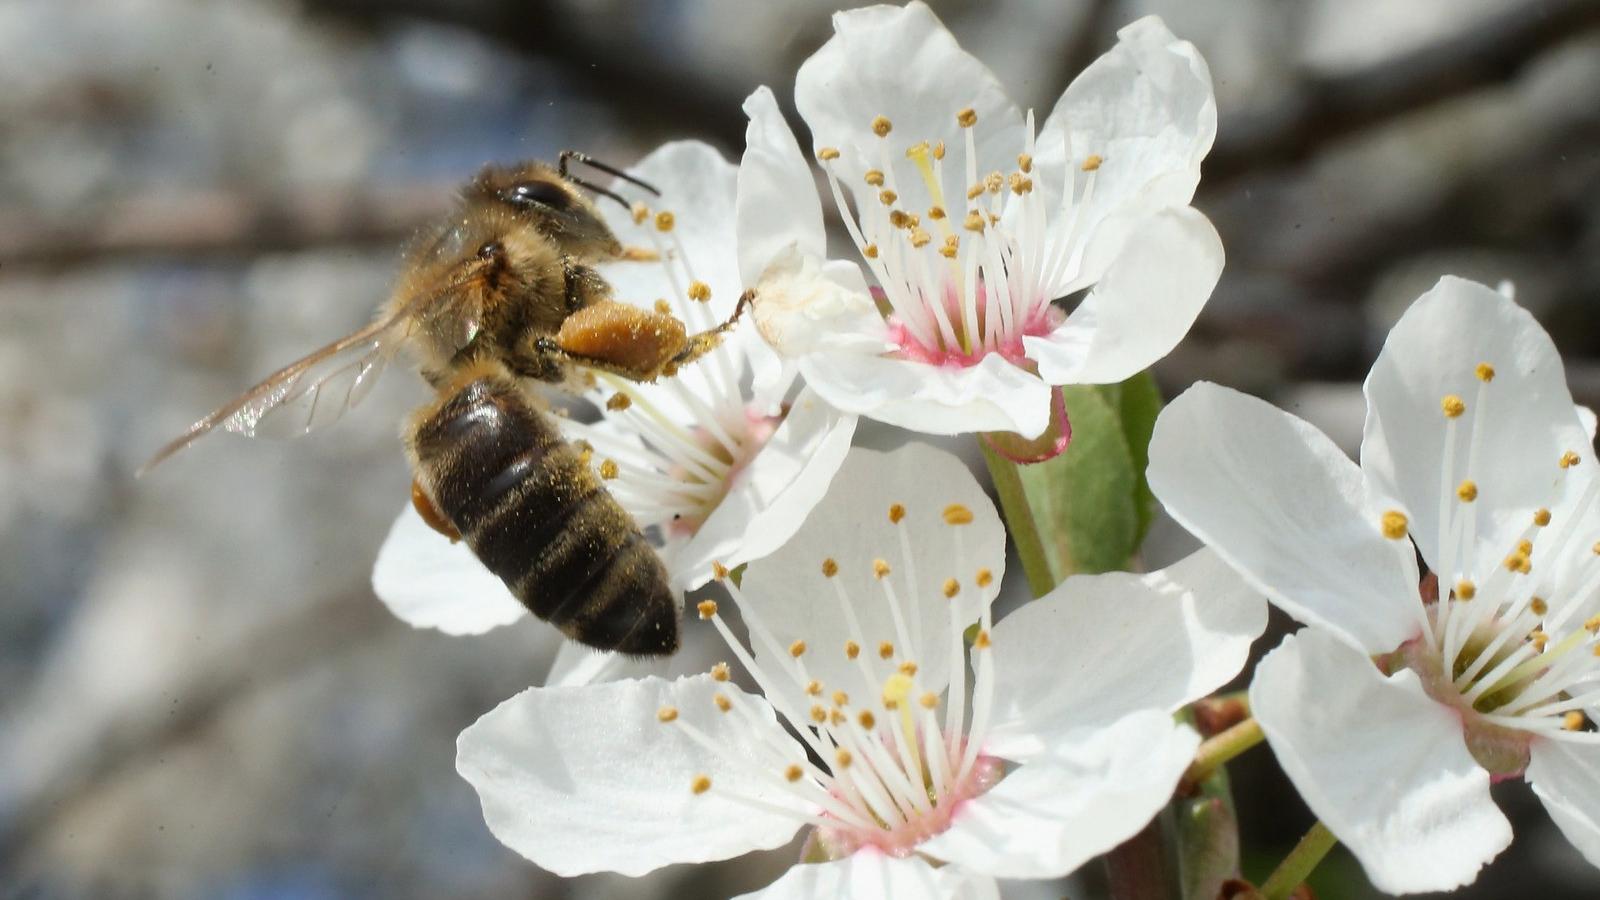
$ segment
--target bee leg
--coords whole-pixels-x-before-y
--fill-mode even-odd
[[[611,296],[611,288],[608,282],[592,268],[564,259],[563,264],[564,286],[564,301],[569,314],[577,310],[593,304],[609,300]]]
[[[412,504],[426,525],[447,537],[453,545],[461,539],[461,534],[450,521],[438,508],[422,488],[414,477],[411,489]]]
[[[552,368],[561,369],[567,366],[576,366],[610,374],[638,382],[651,382],[664,373],[662,364],[645,367],[631,366],[609,360],[574,353],[563,348],[552,338],[543,335],[533,339],[532,348],[535,356],[547,362]]]
[[[639,262],[652,262],[659,261],[661,257],[657,251],[651,248],[635,246],[625,246],[618,258],[622,261]]]
[[[674,374],[678,368],[694,361],[708,353],[719,345],[724,334],[736,325],[747,307],[751,305],[755,298],[755,289],[748,289],[741,295],[734,311],[727,320],[711,329],[687,336],[684,348],[667,360],[661,367],[662,373],[669,375]]]

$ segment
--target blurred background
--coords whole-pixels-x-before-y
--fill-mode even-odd
[[[386,291],[400,242],[447,207],[453,187],[485,161],[551,156],[571,146],[624,165],[666,138],[702,137],[737,160],[743,137],[742,97],[764,82],[788,102],[796,66],[828,36],[830,3],[453,0],[0,0],[0,778],[0,897],[724,897],[766,885],[789,861],[780,854],[647,876],[556,880],[499,845],[484,827],[473,792],[454,772],[455,734],[494,704],[543,677],[555,642],[531,620],[476,639],[415,632],[389,617],[367,586],[372,559],[408,489],[396,423],[424,391],[415,377],[392,374],[362,409],[329,432],[288,444],[214,438],[140,482],[131,473],[165,439],[277,366],[364,322]],[[1363,415],[1358,383],[1399,310],[1445,272],[1516,284],[1519,299],[1554,333],[1579,402],[1600,406],[1600,9],[1597,0],[1226,0],[1009,0],[932,3],[965,47],[990,63],[1021,104],[1046,112],[1072,75],[1113,42],[1117,26],[1151,11],[1201,48],[1214,74],[1222,124],[1197,200],[1225,238],[1229,268],[1190,339],[1156,371],[1169,396],[1201,377],[1260,393],[1320,425],[1353,452]],[[1496,788],[1518,831],[1515,843],[1464,896],[1595,897],[1600,878],[1561,837],[1521,783]],[[1249,874],[1262,877],[1312,820],[1261,748],[1234,766]],[[1347,855],[1331,857],[1318,883],[1322,897],[1375,897]],[[1103,880],[1092,868],[1079,882],[1017,890],[1017,897],[1094,896]],[[1157,529],[1146,556],[1159,566],[1191,546],[1171,524]]]

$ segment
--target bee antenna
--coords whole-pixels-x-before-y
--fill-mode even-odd
[[[573,176],[567,175],[567,180],[573,184],[615,201],[625,208],[631,209],[632,205],[623,197],[615,192]]]
[[[661,192],[652,185],[622,170],[596,160],[584,153],[572,150],[563,150],[559,156],[558,172],[560,176],[600,194],[612,197],[629,206],[627,202],[615,194],[597,187],[569,174],[568,167],[569,160],[575,160],[590,167],[622,179],[639,187],[659,197]]]

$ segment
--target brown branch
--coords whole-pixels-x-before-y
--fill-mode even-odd
[[[114,201],[90,215],[61,222],[40,224],[26,209],[0,210],[0,267],[65,267],[104,257],[245,255],[339,244],[394,244],[448,211],[454,184],[418,184],[410,185],[362,185],[338,188],[303,188],[296,192],[270,195],[228,190],[156,191]]]
[[[238,700],[392,632],[394,621],[368,590],[353,591],[313,604],[257,631],[238,646],[202,665],[169,695],[169,702],[137,708],[106,724],[101,734],[83,744],[82,758],[58,766],[55,774],[17,801],[0,837],[0,871],[15,877],[42,836],[77,804],[131,766],[185,740],[233,706]]]
[[[1328,143],[1425,106],[1510,80],[1541,53],[1600,25],[1600,0],[1533,0],[1479,23],[1464,33],[1350,74],[1308,77],[1292,89],[1288,98],[1266,112],[1231,117],[1223,122],[1215,148],[1205,163],[1205,184],[1212,187],[1252,170],[1304,160]]]

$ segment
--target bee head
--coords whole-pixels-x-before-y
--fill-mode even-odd
[[[596,260],[614,257],[622,253],[622,246],[591,201],[567,178],[543,163],[529,162],[511,168],[487,167],[467,188],[468,199],[490,203],[505,210],[515,218],[531,225],[558,245],[562,254],[583,260]]]

